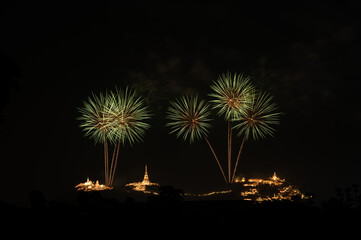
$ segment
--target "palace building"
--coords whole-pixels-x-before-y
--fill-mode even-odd
[[[99,182],[97,179],[95,183],[88,179],[87,177],[87,181],[83,183],[81,183],[75,186],[75,187],[77,190],[78,191],[83,191],[87,192],[92,191],[97,191],[108,190],[112,189],[112,187],[106,186],[102,184],[99,184]]]
[[[258,179],[252,178],[247,180],[243,177],[242,179],[236,179],[234,184],[238,184],[242,187],[241,194],[244,200],[261,201],[286,200],[291,200],[295,197],[299,197],[300,199],[304,199],[308,198],[298,189],[294,186],[290,184],[286,183],[285,179],[282,179],[277,176],[276,172],[274,172],[273,176],[266,179]]]

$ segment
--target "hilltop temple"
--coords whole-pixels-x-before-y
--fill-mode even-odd
[[[159,184],[158,183],[154,183],[150,182],[148,174],[147,165],[145,165],[145,172],[144,177],[142,182],[139,182],[129,183],[124,186],[129,187],[130,187],[135,191],[141,191],[146,193],[150,193],[152,191],[148,191],[147,188],[147,187],[152,186],[159,186]]]
[[[294,186],[288,183],[286,183],[285,179],[280,179],[276,174],[276,172],[274,172],[273,176],[266,179],[247,179],[247,180],[243,177],[241,180],[237,179],[235,181],[236,184],[240,184],[243,188],[242,187],[241,195],[244,200],[262,201],[283,200],[292,200],[293,198],[298,196],[301,199],[307,199],[308,197],[304,195],[301,191]]]
[[[210,193],[197,194],[185,193],[185,196],[196,197],[207,197],[231,194],[236,196],[240,199],[259,202],[266,201],[274,201],[300,199],[307,199],[312,198],[312,196],[303,194],[297,187],[286,182],[286,180],[279,178],[275,171],[272,176],[266,179],[258,178],[251,178],[247,179],[244,177],[235,179],[234,183],[227,188],[220,191],[208,192]],[[127,183],[129,184],[124,185],[134,191],[154,194],[158,195],[158,183],[152,183],[149,179],[147,164],[145,166],[145,171],[143,179],[141,182]],[[113,188],[100,184],[97,180],[95,183],[89,180],[89,177],[86,182],[78,184],[75,188],[79,191],[98,191],[111,189]]]
[[[102,184],[99,184],[99,182],[97,179],[95,183],[87,178],[87,181],[83,183],[81,183],[75,186],[75,187],[77,190],[78,191],[83,191],[87,192],[92,191],[97,191],[108,190],[112,189],[112,187],[106,186]]]
[[[243,183],[244,186],[255,187],[259,185],[260,184],[265,184],[279,186],[284,184],[285,183],[285,179],[280,179],[276,174],[276,172],[274,172],[273,176],[265,180],[263,179],[248,179],[246,184],[246,181],[244,177],[240,180],[239,179],[235,179],[235,183]]]
[[[311,197],[304,194],[297,188],[291,184],[287,183],[285,179],[282,179],[277,176],[276,171],[272,176],[266,179],[258,178],[251,178],[247,179],[244,177],[240,178],[236,178],[234,182],[233,187],[227,188],[223,190],[206,193],[198,194],[185,193],[186,196],[195,197],[208,197],[224,195],[231,194],[236,195],[238,199],[242,199],[248,201],[254,201],[258,202],[267,201],[276,201],[289,200],[291,201],[295,198],[304,199],[308,199]]]

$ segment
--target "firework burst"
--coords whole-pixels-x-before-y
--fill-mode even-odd
[[[170,103],[171,106],[168,108],[167,117],[171,122],[170,122],[165,125],[171,128],[171,134],[175,133],[177,137],[181,137],[185,140],[189,139],[190,143],[194,142],[195,139],[199,139],[208,134],[208,129],[212,126],[208,123],[212,120],[209,119],[210,113],[210,108],[208,104],[203,100],[199,101],[197,96],[192,96],[190,97],[184,96]]]
[[[251,84],[250,77],[246,77],[242,74],[240,74],[227,72],[226,74],[223,74],[209,87],[214,91],[208,95],[214,99],[210,101],[213,105],[213,109],[218,109],[218,115],[224,115],[225,119],[228,124],[227,140],[228,150],[227,148],[228,156],[228,182],[231,182],[231,167],[232,163],[231,159],[232,153],[232,125],[231,121],[238,118],[242,114],[246,113],[246,112],[251,106],[254,100],[254,86]]]
[[[145,131],[150,128],[150,125],[144,121],[150,118],[150,114],[148,110],[148,107],[144,105],[144,100],[140,97],[136,97],[136,93],[126,88],[125,92],[117,89],[115,93],[111,92],[109,96],[107,107],[107,111],[109,114],[111,121],[110,125],[112,130],[117,139],[119,139],[124,145],[127,140],[131,144],[141,141],[144,135]]]
[[[141,97],[136,97],[135,92],[126,88],[125,92],[119,89],[114,92],[111,91],[104,94],[100,93],[98,97],[94,94],[85,101],[83,107],[79,109],[81,116],[77,119],[83,122],[79,126],[85,131],[85,135],[89,136],[95,140],[95,144],[99,142],[104,144],[105,174],[105,181],[106,185],[111,186],[113,182],[118,158],[120,143],[125,144],[126,140],[131,144],[142,140],[145,132],[151,125],[143,121],[150,118],[150,115]],[[108,142],[115,145],[111,161],[109,164],[108,149]]]
[[[232,74],[228,72],[219,76],[218,80],[213,83],[210,87],[214,92],[208,95],[214,99],[210,101],[213,105],[213,109],[218,109],[218,115],[224,115],[226,120],[232,120],[237,117],[251,107],[254,97],[253,93],[254,88],[250,81],[250,77],[246,77],[242,74]]]
[[[238,136],[244,135],[247,140],[251,135],[254,140],[258,140],[260,138],[265,138],[268,136],[273,136],[275,130],[271,125],[279,125],[279,120],[281,113],[277,112],[278,108],[276,103],[272,102],[273,98],[272,96],[265,92],[261,92],[256,95],[255,100],[251,107],[236,120],[237,124],[233,127],[239,130]]]
[[[281,113],[277,111],[278,109],[277,105],[273,101],[272,103],[273,97],[265,92],[261,92],[255,95],[255,100],[250,108],[237,119],[234,128],[239,130],[238,136],[243,135],[243,139],[237,158],[235,166],[233,173],[232,182],[234,179],[240,156],[245,141],[251,136],[254,140],[258,140],[260,138],[265,138],[268,136],[273,136],[275,130],[271,125],[279,125],[279,121]]]
[[[171,134],[175,133],[177,138],[181,137],[185,141],[189,138],[190,143],[194,142],[194,140],[204,138],[212,152],[213,155],[217,163],[226,182],[227,182],[224,172],[217,156],[207,137],[209,132],[208,130],[211,126],[209,122],[211,121],[210,117],[210,108],[208,104],[203,100],[199,101],[198,96],[192,96],[190,97],[184,96],[170,103],[171,106],[168,109],[167,118],[171,121],[165,125],[171,128]]]
[[[111,127],[112,123],[112,118],[110,112],[106,109],[108,109],[109,101],[108,102],[109,95],[108,93],[104,94],[100,93],[98,96],[93,93],[91,98],[90,96],[87,101],[83,101],[83,107],[78,109],[81,114],[81,116],[77,119],[83,122],[79,125],[85,132],[85,136],[89,136],[89,137],[94,139],[95,143],[104,143],[107,138],[113,141],[116,135],[114,129]]]

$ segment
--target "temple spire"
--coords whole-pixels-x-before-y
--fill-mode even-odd
[[[148,184],[150,183],[147,171],[147,165],[145,165],[145,171],[144,178],[142,183],[146,185],[150,185]]]
[[[275,170],[274,173],[272,177],[272,180],[277,181],[275,180],[279,180],[279,178],[277,176]]]

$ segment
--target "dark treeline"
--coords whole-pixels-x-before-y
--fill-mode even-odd
[[[2,203],[0,205],[0,209],[3,219],[6,219],[6,223],[3,227],[7,225],[19,227],[35,231],[43,229],[72,230],[90,233],[94,231],[105,232],[109,229],[129,231],[137,230],[162,232],[166,230],[170,230],[178,232],[188,230],[197,230],[209,233],[216,231],[235,231],[240,234],[247,232],[258,235],[262,234],[266,236],[272,233],[285,234],[306,234],[315,231],[327,234],[338,232],[350,233],[356,231],[361,222],[360,217],[361,211],[359,193],[355,194],[357,200],[350,204],[337,191],[337,196],[317,207],[312,200],[302,200],[267,202],[260,203],[238,200],[224,200],[190,201],[184,200],[183,191],[172,187],[161,187],[158,195],[150,195],[146,201],[137,202],[134,198],[129,197],[122,201],[104,196],[103,192],[78,192],[74,203],[47,201],[44,195],[39,191],[32,191],[29,196],[30,208],[22,208]]]

